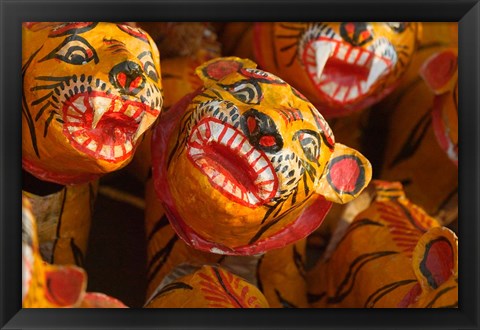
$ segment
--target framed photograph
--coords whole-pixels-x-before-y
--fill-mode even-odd
[[[0,321],[1,329],[112,328],[316,328],[478,328],[478,245],[479,156],[480,6],[477,1],[360,2],[344,1],[140,1],[1,1],[1,122]]]

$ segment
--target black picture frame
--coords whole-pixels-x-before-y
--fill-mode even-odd
[[[479,236],[479,146],[480,40],[480,3],[468,0],[373,1],[341,1],[229,0],[168,0],[114,1],[0,0],[1,63],[0,98],[2,104],[0,112],[0,215],[0,326],[4,329],[112,328],[116,329],[201,328],[209,329],[216,328],[288,329],[295,328],[364,328],[479,329]],[[21,110],[21,21],[81,21],[323,21],[455,21],[459,22],[459,192],[459,284],[459,308],[439,310],[370,309],[240,310],[197,310],[91,309],[21,309],[21,300]]]

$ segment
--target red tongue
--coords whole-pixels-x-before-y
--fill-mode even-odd
[[[127,140],[129,138],[134,135],[137,129],[137,124],[132,118],[121,113],[113,113],[105,114],[100,120],[95,129],[89,129],[89,135],[94,141],[99,141],[103,144],[111,145],[115,145],[124,144]]]
[[[257,195],[258,189],[255,184],[255,180],[257,177],[256,173],[247,161],[236,154],[232,152],[232,150],[220,144],[215,143],[205,144],[203,148],[205,153],[204,156],[208,163],[228,178],[235,186],[243,187]]]
[[[359,66],[346,63],[336,58],[332,58],[327,61],[324,69],[323,74],[326,75],[328,80],[332,80],[336,82],[340,85],[353,86],[367,79],[369,72],[369,68]]]

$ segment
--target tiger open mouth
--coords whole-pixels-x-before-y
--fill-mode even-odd
[[[254,148],[243,133],[231,125],[214,118],[204,118],[194,127],[187,143],[187,153],[189,158],[200,171],[207,176],[210,183],[219,191],[236,202],[249,207],[254,207],[270,201],[276,194],[278,187],[278,179],[271,163],[263,152]]]
[[[75,94],[64,102],[63,111],[63,131],[74,147],[88,155],[110,162],[116,162],[126,159],[133,153],[134,145],[142,130],[147,111],[152,111],[146,104],[124,99],[118,96],[96,91]]]
[[[376,48],[375,51],[370,50],[360,47],[354,47],[340,40],[336,40],[324,37],[321,37],[308,43],[305,48],[302,60],[306,67],[309,77],[317,88],[319,92],[335,103],[345,104],[354,102],[369,92],[372,86],[383,76],[391,71],[394,65],[395,54],[390,44],[385,43]]]

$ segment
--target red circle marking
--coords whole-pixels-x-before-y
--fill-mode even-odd
[[[443,52],[433,56],[428,60],[426,62],[421,69],[421,73],[423,77],[429,84],[433,89],[438,89],[445,85],[455,72],[457,69],[457,57],[454,52],[448,51]]]
[[[345,158],[341,160],[332,165],[330,169],[330,173],[331,183],[334,187],[343,192],[348,193],[355,191],[358,178],[360,174],[360,169],[356,159],[354,158]]]
[[[454,266],[453,261],[454,260],[452,248],[448,242],[442,240],[433,243],[430,248],[427,256],[426,257],[426,267],[431,273],[435,281],[438,286],[448,280],[452,274]]]
[[[233,72],[237,72],[242,66],[242,64],[238,62],[234,61],[218,61],[211,64],[206,67],[206,72],[207,76],[216,80],[219,80],[231,73]]]

